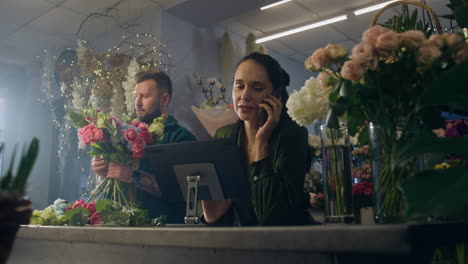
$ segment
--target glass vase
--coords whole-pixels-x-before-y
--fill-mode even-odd
[[[397,142],[401,132],[396,128],[383,128],[375,123],[369,123],[370,148],[372,167],[372,176],[374,183],[374,205],[375,215],[374,219],[376,223],[384,224],[401,223],[405,223],[403,195],[398,186],[414,172],[414,164],[403,167],[392,166],[392,155],[397,149]]]
[[[325,200],[325,223],[354,223],[353,199],[352,192],[351,147],[348,133],[346,127],[341,127],[337,129],[329,128],[325,125],[321,125],[321,130],[322,154]]]

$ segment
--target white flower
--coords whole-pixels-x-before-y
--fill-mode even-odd
[[[321,89],[317,80],[313,76],[310,79],[306,81],[304,86],[302,87],[300,91],[293,91],[288,100],[286,104],[288,111],[289,116],[297,123],[302,126],[308,125],[316,120],[320,119],[325,118],[329,108],[329,91],[325,91]]]
[[[130,116],[133,115],[135,108],[134,110],[135,96],[135,90],[136,80],[135,78],[140,69],[139,65],[136,59],[132,59],[128,67],[127,72],[127,80],[123,82],[122,83],[122,87],[124,88],[125,94],[125,103],[127,112]]]
[[[309,134],[308,137],[308,142],[309,146],[313,147],[314,148],[319,148],[321,147],[321,143],[320,136]]]

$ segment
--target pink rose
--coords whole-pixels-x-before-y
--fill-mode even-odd
[[[307,70],[312,71],[318,71],[329,64],[330,63],[330,59],[327,54],[327,53],[324,48],[321,48],[317,50],[305,61],[305,66]]]
[[[142,157],[144,154],[144,147],[147,145],[142,137],[139,137],[133,141],[132,144],[132,148],[131,150],[133,154],[133,157],[138,159]]]
[[[434,34],[432,35],[431,35],[429,39],[431,43],[435,45],[440,48],[443,48],[445,44],[445,42],[443,36],[438,34]]]
[[[446,32],[442,34],[443,39],[444,38],[446,43],[448,47],[453,47],[457,46],[462,43],[463,39],[460,35],[452,33]]]
[[[459,64],[468,59],[468,43],[463,43],[461,49],[457,51],[455,55],[454,60],[456,64]]]
[[[133,120],[131,121],[131,125],[132,125],[136,127],[138,127],[140,123],[139,121]]]
[[[363,65],[355,61],[351,60],[350,61],[346,61],[341,70],[341,74],[343,78],[356,81],[361,79],[364,75],[366,71]]]
[[[88,129],[89,130],[85,130],[85,132],[82,136],[81,134],[81,140],[84,144],[85,145],[89,145],[95,143],[94,137],[93,135],[93,131]]]
[[[377,25],[370,28],[363,32],[362,38],[362,42],[369,44],[374,47],[379,36],[392,30],[389,29],[384,27]]]
[[[333,44],[329,44],[325,47],[325,51],[327,55],[331,60],[335,60],[335,59],[344,57],[347,53],[347,51],[346,47],[339,45]]]
[[[378,37],[376,41],[375,46],[377,53],[381,55],[386,57],[390,56],[393,52],[399,49],[400,45],[400,40],[398,34],[393,31],[389,31],[385,33],[384,33]]]
[[[99,141],[100,142],[105,142],[105,139],[104,134],[102,129],[98,128],[94,128],[92,131],[93,137],[93,141],[95,142]]]
[[[85,134],[85,132],[86,134],[88,130],[91,130],[95,128],[95,124],[93,123],[91,123],[78,130],[78,134],[81,135]]]
[[[102,216],[97,212],[93,213],[89,218],[89,222],[91,226],[92,225],[100,224],[102,220]]]
[[[142,137],[146,144],[149,145],[153,143],[153,138],[151,134],[147,131],[143,131],[140,133],[140,137]]]
[[[352,60],[356,62],[367,66],[369,64],[374,61],[376,57],[374,48],[369,44],[365,43],[360,43],[353,48],[351,58],[352,56]]]
[[[330,78],[333,78],[328,71],[323,71],[318,74],[317,79],[319,86],[322,90],[323,92],[328,93],[333,89],[333,87],[330,82]]]
[[[125,131],[124,130],[124,135],[125,139],[129,142],[133,142],[134,141],[138,138],[138,134],[134,129],[130,128]]]
[[[439,48],[435,45],[429,44],[431,45],[425,45],[420,48],[418,54],[417,58],[417,62],[423,65],[430,65],[442,55],[442,53]]]
[[[90,116],[86,116],[86,120],[90,122],[94,121],[96,119],[91,118]]]
[[[136,151],[138,152],[133,152],[133,158],[137,159],[141,159],[144,155],[144,151]]]
[[[90,215],[93,215],[96,211],[96,202],[94,201],[92,202],[91,202],[87,204],[84,205],[84,208],[88,210],[90,213]]]
[[[403,45],[409,48],[413,48],[416,49],[422,46],[425,42],[426,38],[423,32],[418,30],[410,30],[400,34],[401,40]]]
[[[141,122],[138,126],[138,128],[142,131],[148,131],[148,125],[145,123]]]

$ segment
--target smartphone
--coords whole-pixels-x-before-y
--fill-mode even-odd
[[[266,121],[268,117],[268,114],[266,110],[260,107],[257,113],[259,122],[262,124],[264,124]],[[277,90],[272,92],[272,95],[278,98],[280,97],[281,89],[277,89]]]

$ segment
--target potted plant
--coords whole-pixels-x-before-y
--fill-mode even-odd
[[[32,212],[31,201],[23,198],[25,186],[38,154],[39,142],[37,138],[34,138],[26,151],[22,153],[20,162],[16,172],[13,171],[14,162],[16,151],[13,152],[12,158],[9,167],[4,176],[0,177],[0,264],[5,263],[11,250],[16,233],[20,224],[28,224]],[[0,147],[0,154],[3,150],[4,146],[3,143]]]

